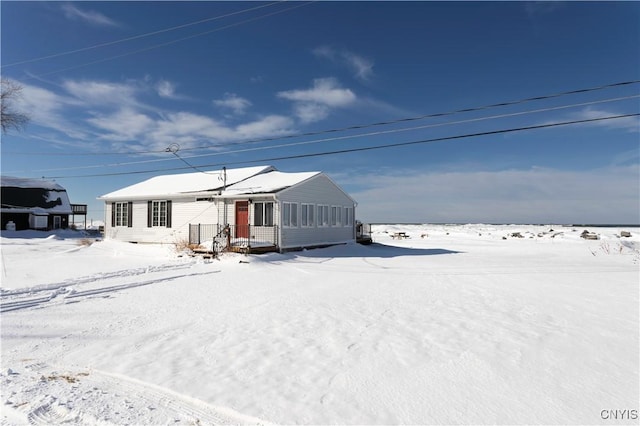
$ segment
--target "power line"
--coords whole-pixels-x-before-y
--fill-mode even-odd
[[[429,143],[500,134],[502,134],[539,129],[594,122],[640,116],[640,113],[627,114],[561,122],[514,128],[467,134],[412,141],[366,147],[346,149],[305,154],[249,160],[202,165],[199,167],[212,167],[224,165],[249,164],[254,163],[295,159],[367,151],[397,147],[408,146]],[[47,179],[80,178],[141,174],[181,170],[187,169],[192,167],[179,167],[177,168],[170,168],[150,170],[146,170],[85,175],[55,176],[48,176]]]
[[[461,120],[395,129],[350,135],[296,142],[292,143],[259,147],[241,149],[229,151],[224,151],[208,154],[193,155],[184,158],[198,158],[244,152],[300,146],[332,141],[353,139],[363,137],[384,135],[416,130],[476,122],[495,119],[504,118],[536,113],[553,111],[581,106],[593,105],[595,104],[625,100],[636,98],[640,98],[640,95],[627,96],[629,97],[616,98],[552,107],[534,110],[522,111],[518,112]]]
[[[211,149],[231,145],[236,146],[246,144],[250,144],[303,137],[314,136],[325,134],[389,125],[431,118],[441,117],[468,112],[473,112],[505,106],[511,106],[534,101],[556,98],[575,94],[592,92],[611,88],[631,85],[640,83],[640,80],[631,80],[598,86],[555,93],[554,94],[538,96],[475,107],[461,109],[445,112],[426,114],[412,117],[344,127],[318,131],[291,134],[274,137],[261,138],[243,141],[222,142],[214,145],[186,148],[182,149],[183,151],[207,149]],[[164,150],[150,150],[148,151],[106,152],[84,153],[39,153],[43,155],[76,156],[119,155],[131,155],[156,154],[164,152]],[[24,155],[33,155],[33,153],[25,153],[5,151],[5,154]],[[616,99],[626,99],[624,98],[613,98]]]
[[[193,169],[199,172],[207,174],[207,172],[202,170],[188,162],[177,153],[180,149],[180,145],[176,143],[172,143],[166,148],[165,152],[170,152],[176,157],[188,166]]]
[[[250,8],[226,14],[208,18],[172,27],[132,36],[117,40],[102,43],[90,46],[48,55],[7,64],[1,65],[0,68],[7,68],[15,66],[68,55],[73,54],[130,41],[164,33],[220,19],[268,7],[284,2],[289,0],[282,0],[271,3]]]
[[[480,121],[524,115],[529,114],[552,111],[580,106],[592,105],[602,103],[639,98],[640,94],[626,97],[607,99],[568,105],[559,106],[484,117],[418,126],[365,133],[304,141],[274,145],[223,151],[214,153],[195,155],[184,157],[178,155],[177,152],[180,148],[179,144],[174,143],[164,150],[164,152],[170,152],[187,165],[199,171],[196,167],[185,160],[187,159],[209,157],[222,155],[271,149],[286,148],[296,146],[308,145],[339,140],[352,139],[370,136],[377,136],[415,130],[476,122]],[[30,170],[30,172],[44,172],[112,167],[119,167],[137,164],[145,164],[159,162],[172,161],[171,157],[157,159],[82,166],[53,168]],[[9,173],[18,173],[16,170]]]
[[[96,64],[152,50],[201,36],[210,34],[258,20],[309,5],[318,0],[314,0],[307,3],[298,5],[281,10],[245,20],[214,29],[188,36],[176,39],[163,43],[109,57],[96,60],[82,64],[36,75],[26,77],[25,80],[28,80],[47,76]]]
[[[543,100],[581,93],[585,93],[610,88],[640,83],[640,80],[631,80],[633,81],[622,82],[589,88],[567,91],[554,94],[527,98],[519,100],[503,102],[479,107],[475,107],[463,109],[440,113],[435,113],[412,117],[361,125],[350,126],[342,128],[320,131],[303,133],[295,135],[267,138],[242,142],[243,143],[253,143],[298,137],[313,136],[323,134],[362,129],[363,128],[395,124],[431,118],[443,117],[460,113],[474,112],[494,108],[506,106],[511,106],[528,102]],[[208,147],[195,147],[191,148],[186,148],[182,151],[190,150],[205,149]],[[215,148],[223,145],[218,144],[212,147]],[[226,145],[235,143],[231,142]]]

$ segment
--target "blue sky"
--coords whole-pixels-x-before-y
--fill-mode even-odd
[[[89,218],[102,219],[103,206],[95,197],[156,175],[190,171],[169,169],[191,166],[213,169],[271,164],[283,171],[324,171],[358,201],[358,218],[373,222],[630,223],[640,223],[640,125],[637,116],[576,125],[497,134],[332,155],[274,160],[283,157],[425,140],[561,122],[639,113],[640,83],[412,121],[401,119],[450,112],[640,79],[640,4],[636,2],[263,2],[1,2],[1,73],[24,87],[19,106],[29,113],[32,121],[23,132],[14,131],[2,136],[2,173],[11,176],[53,178],[69,191],[72,202],[90,204]],[[164,149],[178,146],[177,157]],[[360,129],[326,132],[361,125]],[[374,126],[370,124],[390,121],[398,123]]]

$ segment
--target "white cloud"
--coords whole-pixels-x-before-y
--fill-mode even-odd
[[[324,119],[328,117],[330,110],[326,105],[315,103],[297,103],[294,107],[294,112],[297,117],[304,123],[309,123],[319,121]]]
[[[156,88],[157,92],[160,97],[169,98],[174,98],[175,96],[175,86],[170,82],[166,80],[162,80],[157,83]]]
[[[293,122],[289,117],[287,117],[276,115],[270,115],[255,121],[243,124],[236,127],[235,131],[238,138],[252,138],[273,136],[294,133]]]
[[[590,123],[586,123],[586,125],[604,127],[612,129],[619,129],[626,130],[630,132],[640,132],[640,117],[637,116],[633,117],[627,117],[609,120],[595,121]],[[581,120],[593,119],[610,116],[621,115],[620,113],[587,107],[578,113],[574,115],[574,119]]]
[[[101,114],[87,120],[87,122],[100,129],[108,132],[103,138],[114,141],[122,141],[143,139],[145,134],[154,128],[154,120],[147,116],[128,107],[125,107],[112,114]]]
[[[105,26],[120,26],[117,22],[98,12],[90,10],[82,10],[70,3],[66,3],[61,6],[66,18],[73,20],[79,20],[92,25]]]
[[[337,55],[336,51],[332,48],[328,46],[321,46],[314,49],[313,49],[312,53],[316,56],[321,58],[325,58],[331,60],[335,60]]]
[[[313,80],[313,88],[301,90],[292,90],[279,92],[277,96],[288,100],[304,102],[310,102],[335,107],[346,106],[356,100],[356,95],[349,89],[342,89],[335,78],[321,78]]]
[[[221,122],[211,118],[196,114],[186,112],[170,113],[166,119],[157,120],[154,124],[154,130],[150,132],[148,136],[149,144],[157,144],[161,145],[177,142],[181,144],[181,148],[188,148],[198,141],[203,145],[203,140],[213,145],[218,142],[252,138],[265,137],[282,134],[291,133],[292,122],[290,118],[276,115],[268,116],[255,121],[242,124],[235,127],[228,126]]]
[[[315,56],[320,58],[327,59],[342,66],[346,67],[351,70],[356,78],[362,81],[369,81],[373,76],[373,70],[374,62],[363,56],[347,50],[337,50],[329,46],[321,46],[316,48],[312,51]]]
[[[351,52],[343,52],[342,56],[348,67],[351,68],[357,78],[364,81],[370,80],[373,75],[373,62],[359,55],[355,54]]]
[[[211,144],[212,148],[218,142],[275,136],[295,132],[293,118],[277,115],[270,115],[230,125],[226,121],[187,111],[173,111],[161,110],[138,100],[144,95],[161,91],[166,95],[175,94],[172,83],[164,81],[154,85],[148,77],[140,81],[131,81],[124,83],[84,80],[65,80],[57,92],[23,83],[23,100],[16,106],[30,113],[33,126],[33,137],[48,141],[56,145],[91,147],[100,145],[100,149],[117,151],[134,149],[163,151],[170,143],[179,143],[182,149]],[[219,105],[240,113],[252,103],[234,94],[227,94]]]
[[[213,138],[215,140],[231,138],[232,132],[218,121],[208,117],[188,112],[169,113],[166,119],[157,120],[155,124],[156,128],[151,134],[153,139],[161,141],[169,141],[173,138],[185,136]]]
[[[367,174],[345,178],[346,186],[361,184],[368,189],[349,191],[358,202],[358,215],[361,220],[373,222],[445,222],[528,223],[637,223],[640,219],[640,167],[636,165],[579,171],[566,171],[536,168],[525,170],[483,171],[429,173],[407,170],[384,174]]]
[[[340,87],[337,80],[333,78],[321,78],[313,80],[313,87],[308,89],[284,91],[276,93],[278,97],[289,100],[294,101],[294,111],[300,120],[306,123],[321,120],[328,116],[331,108],[345,107],[354,103],[357,99],[356,95],[349,89],[345,89]]]
[[[559,1],[529,1],[524,3],[525,10],[527,14],[531,18],[540,15],[544,15],[552,13],[559,9],[564,7],[563,2]]]
[[[72,95],[78,99],[90,104],[101,105],[108,104],[129,105],[137,103],[135,96],[138,91],[137,87],[132,84],[113,83],[109,82],[88,80],[82,81],[68,80],[63,83],[63,87]]]
[[[17,107],[28,114],[32,123],[37,125],[55,130],[73,138],[82,138],[86,137],[86,132],[70,123],[65,117],[64,111],[68,108],[76,106],[80,103],[72,98],[59,95],[49,90],[27,84],[20,83],[23,88],[22,96],[17,103]]]
[[[250,101],[237,95],[233,93],[225,93],[224,98],[215,100],[212,102],[218,107],[226,109],[230,109],[234,114],[238,115],[242,115],[247,111],[245,110],[252,105]]]

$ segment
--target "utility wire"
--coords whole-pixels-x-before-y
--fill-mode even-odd
[[[534,97],[513,101],[503,102],[479,107],[475,107],[463,109],[440,113],[435,113],[412,117],[361,125],[350,126],[342,128],[320,131],[303,133],[295,135],[259,139],[242,142],[244,144],[285,139],[297,137],[312,136],[329,133],[333,133],[352,130],[356,130],[364,128],[395,124],[431,118],[442,117],[462,113],[480,111],[486,109],[515,105],[529,102],[554,98],[581,93],[585,93],[615,87],[623,86],[640,83],[640,79],[631,81],[609,84],[595,87],[562,92],[554,94]],[[211,148],[210,147],[199,147],[185,148],[184,151]],[[212,147],[216,148],[224,144],[218,144]],[[223,145],[235,144],[231,142]]]
[[[165,152],[170,152],[176,157],[188,166],[193,169],[199,172],[201,172],[207,174],[208,172],[202,170],[188,162],[177,153],[180,149],[180,145],[176,143],[172,143],[166,148]]]
[[[446,112],[426,114],[418,116],[351,126],[318,131],[301,133],[272,137],[261,138],[243,141],[223,142],[203,147],[198,147],[184,148],[183,151],[191,150],[212,149],[230,145],[236,146],[245,144],[249,144],[302,137],[314,136],[331,133],[336,133],[344,131],[368,128],[420,120],[430,118],[442,117],[467,112],[473,112],[505,106],[511,106],[539,100],[544,100],[581,93],[585,93],[640,83],[640,80],[629,80],[631,81],[620,82],[580,89],[533,97],[487,105],[456,110]],[[164,150],[149,150],[147,151],[109,152],[79,153],[39,153],[43,155],[78,156],[111,155],[131,155],[156,154],[164,152]],[[28,155],[33,155],[33,153],[27,153],[4,151],[5,154]]]
[[[424,129],[476,122],[495,119],[511,117],[529,114],[551,111],[595,104],[625,100],[636,98],[640,98],[640,94],[626,97],[609,99],[547,108],[483,117],[417,126],[405,128],[379,131],[353,135],[339,136],[327,138],[283,144],[249,148],[205,154],[187,156],[186,158],[199,158],[245,152],[273,149],[314,144],[333,141],[353,139],[371,136],[376,136]]]
[[[1,65],[0,68],[8,68],[13,66],[35,62],[73,54],[130,41],[152,36],[196,25],[221,19],[240,14],[272,6],[288,0],[282,0],[226,14],[208,18],[172,27],[133,36],[117,40],[102,43],[90,46],[48,55],[7,64]]]
[[[640,113],[625,114],[588,119],[551,123],[538,125],[474,133],[427,139],[366,147],[346,149],[313,153],[249,160],[202,165],[199,167],[211,167],[225,165],[249,164],[254,163],[285,160],[323,156],[366,151],[422,144],[476,137],[525,131],[537,129],[548,128],[617,119],[640,116]],[[49,179],[78,178],[113,176],[141,174],[182,170],[188,169],[192,167],[179,167],[175,168],[171,168],[125,172],[120,172],[84,175],[52,176],[45,177]]]
[[[181,147],[177,144],[172,144],[163,152],[171,152],[184,163],[195,169],[198,169],[186,161],[186,159],[209,157],[239,153],[306,145],[349,139],[353,139],[370,136],[376,136],[423,129],[476,122],[536,113],[552,111],[569,108],[630,99],[640,97],[640,94],[626,97],[601,100],[546,108],[484,117],[418,126],[352,135],[341,136],[282,144],[232,150],[221,151],[213,153],[194,155],[183,157],[178,155],[177,152]],[[158,158],[154,159],[114,163],[68,167],[41,169],[31,170],[28,172],[44,172],[112,167],[119,167],[137,164],[145,164],[149,163],[171,161],[171,158]],[[23,171],[12,171],[6,173],[23,173]]]
[[[310,2],[298,5],[245,20],[214,29],[162,43],[117,55],[92,61],[90,62],[53,71],[36,75],[32,75],[25,78],[27,80],[39,78],[51,75],[92,65],[105,62],[116,59],[148,51],[173,44],[183,41],[217,32],[227,29],[262,19],[271,16],[309,5],[318,0],[315,0]]]

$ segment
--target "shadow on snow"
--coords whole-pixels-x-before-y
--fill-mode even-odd
[[[367,257],[378,258],[390,258],[406,256],[425,256],[438,255],[457,254],[462,252],[438,248],[417,248],[392,246],[378,243],[374,243],[370,245],[350,244],[335,246],[319,249],[313,249],[285,254],[287,256],[302,258],[324,258],[328,257],[335,258]]]

